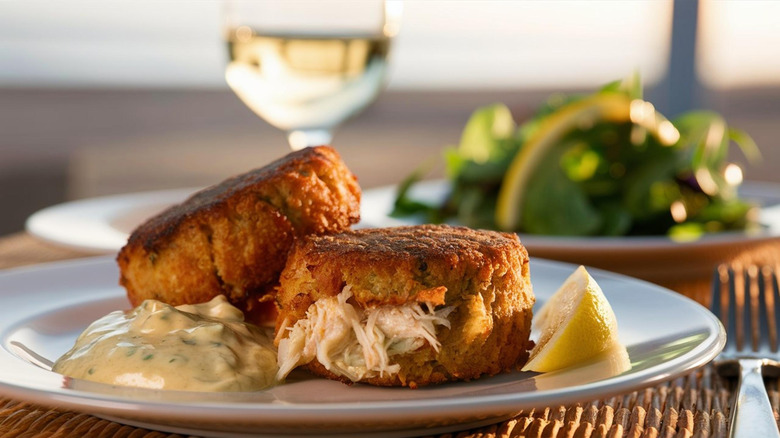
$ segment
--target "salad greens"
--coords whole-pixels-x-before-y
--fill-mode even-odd
[[[634,119],[633,111],[641,110],[658,120],[667,121],[648,103],[643,101],[638,76],[628,80],[612,82],[591,95],[554,95],[540,107],[533,117],[517,126],[509,109],[504,104],[495,104],[477,109],[466,124],[458,146],[446,148],[443,155],[451,192],[441,205],[431,205],[412,199],[408,190],[426,175],[426,169],[418,169],[400,184],[393,216],[423,215],[425,221],[440,222],[451,220],[476,228],[496,228],[496,202],[510,165],[530,137],[538,135],[542,121],[585,97],[614,94],[626,96],[631,104],[631,118],[620,122],[598,119],[591,123],[574,125],[548,150],[533,170],[522,201],[520,226],[515,231],[533,234],[578,236],[665,235],[682,240],[694,239],[706,232],[745,229],[754,225],[754,205],[737,197],[736,187],[741,181],[740,169],[727,162],[728,149],[736,144],[751,161],[760,157],[758,150],[750,136],[729,126],[719,114],[708,111],[690,111],[658,129],[651,129]]]

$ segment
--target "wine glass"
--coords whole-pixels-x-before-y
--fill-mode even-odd
[[[290,145],[294,151],[309,146],[330,144],[334,130],[338,125],[364,108],[375,99],[384,84],[391,41],[398,31],[402,2],[389,0],[325,0],[303,1],[296,0],[252,1],[226,0],[225,5],[225,32],[230,58],[225,74],[228,85],[249,108],[272,125],[285,131]]]

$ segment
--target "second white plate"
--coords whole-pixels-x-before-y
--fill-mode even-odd
[[[130,233],[145,220],[172,205],[180,202],[199,189],[193,188],[178,189],[133,193],[92,198],[68,202],[48,207],[36,212],[28,218],[25,225],[27,232],[43,240],[62,246],[78,250],[99,254],[115,253],[125,244]]]
[[[763,227],[761,231],[753,233],[729,232],[707,234],[695,241],[677,242],[665,236],[581,237],[536,235],[520,233],[521,240],[532,256],[597,267],[662,284],[673,284],[680,280],[708,278],[714,266],[727,260],[738,251],[773,240],[780,241],[780,185],[769,183],[754,183],[746,182],[740,188],[740,195],[762,205],[759,220]],[[419,223],[419,218],[412,217],[396,218],[390,216],[396,195],[396,187],[390,186],[366,191],[361,202],[361,226],[386,227]],[[448,181],[424,181],[416,185],[411,192],[413,198],[434,203],[441,202],[451,190]]]
[[[132,230],[146,219],[172,205],[181,202],[199,188],[182,188],[107,196],[68,202],[45,208],[31,215],[26,222],[26,231],[40,238],[59,245],[97,253],[115,253],[123,246]],[[652,250],[678,248],[682,245],[663,236],[635,237],[592,237],[582,238],[523,235],[523,243],[534,250],[551,251],[625,251],[638,247]],[[766,228],[764,232],[752,235],[741,233],[725,233],[709,235],[700,240],[683,244],[688,247],[727,245],[748,240],[760,240],[780,236],[780,185],[769,183],[748,183],[741,187],[741,195],[761,201],[765,206],[775,207],[762,209],[760,220]],[[365,190],[361,203],[361,226],[390,226],[414,223],[415,219],[399,219],[390,217],[396,192],[396,185]],[[417,185],[414,190],[415,197],[431,201],[442,200],[449,188],[447,181],[427,181]],[[539,256],[548,256],[548,254],[535,254]]]

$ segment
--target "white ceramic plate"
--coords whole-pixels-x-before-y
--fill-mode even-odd
[[[193,187],[169,190],[144,192],[100,197],[64,203],[42,209],[28,218],[26,228],[29,233],[53,243],[85,251],[100,253],[115,253],[124,245],[130,232],[143,221],[173,204],[181,202],[198,189]],[[683,245],[661,236],[641,237],[598,237],[580,238],[524,235],[522,240],[527,247],[542,251],[538,256],[550,257],[549,252],[583,251],[598,252],[629,251],[633,248],[656,250],[678,248]],[[780,236],[780,185],[769,183],[748,183],[741,187],[741,195],[757,200],[769,208],[762,209],[761,220],[767,227],[763,233],[748,235],[741,233],[720,233],[684,245],[688,247],[726,245],[747,240],[758,240]],[[414,223],[414,219],[398,219],[389,217],[395,197],[396,185],[366,190],[363,194],[361,204],[362,226],[388,226]],[[416,198],[432,201],[441,200],[449,190],[446,181],[429,181],[418,184],[412,192]]]
[[[121,422],[183,434],[230,436],[268,435],[399,436],[435,434],[493,423],[512,417],[522,409],[591,400],[627,392],[680,375],[711,360],[722,348],[726,337],[718,320],[700,305],[671,291],[634,279],[597,270],[590,271],[610,301],[618,319],[620,339],[627,347],[633,368],[619,375],[605,374],[605,363],[595,363],[546,374],[516,372],[478,380],[416,389],[371,387],[364,385],[349,386],[300,373],[291,383],[255,393],[194,393],[124,388],[67,378],[35,364],[55,359],[71,346],[79,332],[92,321],[108,312],[129,307],[122,289],[116,286],[118,273],[112,258],[103,257],[0,272],[0,391],[1,395],[40,404],[90,413]],[[539,305],[546,300],[574,269],[572,265],[533,259],[531,267],[533,284]]]
[[[705,235],[702,239],[684,243],[676,242],[665,236],[590,237],[573,237],[520,234],[524,245],[535,248],[546,248],[564,251],[569,250],[576,250],[586,246],[594,251],[620,251],[630,247],[656,248],[677,247],[682,245],[695,246],[706,246],[723,243],[727,244],[748,239],[762,239],[773,236],[780,236],[780,185],[769,183],[748,183],[740,187],[740,196],[754,200],[762,205],[759,220],[764,226],[763,230],[755,233],[735,232],[714,233]],[[420,222],[412,218],[398,218],[390,217],[397,191],[397,186],[387,186],[365,191],[361,200],[361,221],[364,225],[377,227],[407,225]],[[432,180],[416,184],[410,193],[413,198],[429,202],[442,202],[450,191],[450,183],[444,180]]]
[[[716,264],[723,262],[725,257],[745,248],[772,240],[780,240],[780,184],[747,182],[740,187],[740,196],[753,200],[761,205],[759,220],[763,226],[762,230],[754,233],[730,232],[707,234],[698,240],[687,242],[676,242],[665,236],[615,237],[575,237],[520,234],[521,240],[532,256],[593,266],[663,284],[681,279],[707,278]],[[397,186],[388,186],[366,191],[361,199],[361,225],[378,227],[418,224],[420,219],[413,217],[399,218],[390,217],[397,190]],[[450,188],[448,181],[436,180],[423,182],[414,186],[410,194],[415,199],[431,202],[440,202],[448,195]]]
[[[130,233],[142,222],[173,204],[181,202],[198,189],[193,188],[167,190],[133,193],[92,198],[64,203],[45,208],[35,213],[28,218],[25,225],[29,233],[49,242],[66,247],[93,253],[115,253],[125,244]]]

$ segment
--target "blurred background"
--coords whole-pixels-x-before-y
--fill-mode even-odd
[[[780,33],[775,22],[780,15],[780,2],[691,0],[613,1],[523,1],[409,0],[405,2],[401,30],[393,45],[388,88],[372,106],[340,127],[333,143],[366,188],[393,183],[407,175],[413,166],[458,141],[463,125],[476,106],[504,101],[521,120],[552,92],[589,90],[639,70],[645,84],[645,97],[670,118],[687,109],[706,108],[721,112],[732,125],[750,133],[762,149],[764,162],[749,167],[742,156],[733,157],[744,166],[747,181],[779,181],[780,150],[775,144],[780,118]],[[155,189],[204,186],[263,164],[290,151],[283,133],[255,116],[225,85],[226,46],[221,34],[219,1],[123,1],[0,1],[0,235],[22,230],[25,218],[42,207],[72,199]],[[383,172],[370,171],[380,162]]]

